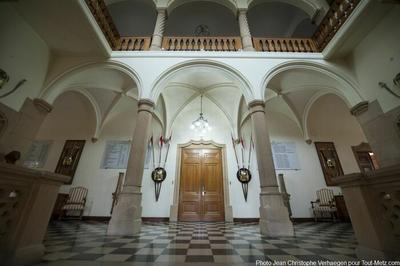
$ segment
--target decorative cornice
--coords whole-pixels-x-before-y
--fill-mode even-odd
[[[42,99],[36,98],[33,101],[34,106],[39,110],[39,111],[44,112],[50,113],[51,112],[53,108],[51,104]]]
[[[354,116],[358,116],[367,111],[368,109],[369,103],[368,101],[364,101],[357,104],[351,108],[350,113]]]

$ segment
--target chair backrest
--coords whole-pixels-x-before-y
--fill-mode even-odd
[[[322,205],[328,205],[333,201],[334,197],[334,195],[333,190],[324,188],[325,189],[321,189],[316,192],[317,196],[318,200],[319,198],[319,203]]]
[[[84,187],[73,187],[75,188],[71,188],[69,192],[69,197],[67,201],[67,204],[76,203],[84,203],[84,201],[86,198],[88,191],[88,189]]]

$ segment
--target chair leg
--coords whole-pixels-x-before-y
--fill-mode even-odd
[[[83,210],[81,210],[80,213],[80,220],[82,220]]]

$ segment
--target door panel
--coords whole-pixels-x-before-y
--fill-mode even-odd
[[[183,221],[197,221],[200,219],[201,209],[200,198],[201,200],[200,187],[200,181],[201,162],[200,151],[196,150],[183,150],[182,153],[181,178],[180,189],[179,219]]]
[[[184,221],[224,221],[223,179],[222,176],[222,158],[220,149],[182,149],[181,176],[180,192],[179,215],[179,220]]]

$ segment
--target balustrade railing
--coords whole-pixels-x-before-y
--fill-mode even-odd
[[[164,37],[162,45],[163,50],[174,51],[238,51],[242,49],[242,43],[240,37]]]
[[[305,39],[283,38],[253,38],[253,44],[256,51],[269,52],[320,52],[312,39]]]
[[[315,32],[312,38],[305,39],[287,38],[253,38],[254,49],[258,51],[275,52],[321,52],[354,10],[360,0],[334,0],[329,10]],[[112,49],[116,51],[142,51],[149,50],[151,42],[151,37],[121,37],[111,17],[104,0],[85,0],[90,10],[104,34]],[[164,37],[162,45],[163,50],[172,51],[242,51],[242,42],[240,37]]]
[[[313,36],[317,46],[322,51],[351,14],[357,5],[361,0],[334,0],[331,5],[329,10],[320,24],[317,29]]]
[[[149,37],[121,37],[118,45],[115,50],[120,51],[145,51],[149,50],[151,43],[151,38]]]
[[[96,20],[102,31],[109,44],[113,50],[117,48],[120,40],[120,36],[104,1],[105,0],[85,0],[91,12]]]

